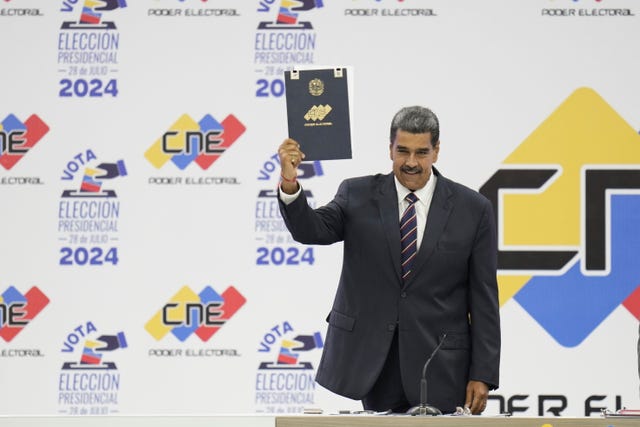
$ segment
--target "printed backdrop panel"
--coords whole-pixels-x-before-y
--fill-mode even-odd
[[[342,245],[306,246],[292,240],[279,215],[276,196],[279,174],[277,147],[287,135],[284,71],[348,66],[353,159],[303,163],[299,178],[313,207],[329,202],[343,178],[391,171],[388,136],[390,119],[400,107],[417,104],[431,107],[441,119],[441,151],[437,166],[444,175],[480,191],[493,202],[499,226],[500,251],[514,253],[513,262],[499,266],[503,346],[500,388],[491,394],[487,413],[510,412],[516,415],[599,416],[602,408],[640,407],[637,346],[640,299],[638,262],[640,210],[640,61],[634,44],[640,37],[640,7],[632,0],[323,0],[47,0],[5,0],[0,7],[3,65],[0,72],[0,184],[2,236],[0,240],[0,415],[296,413],[308,408],[360,410],[362,404],[333,394],[313,382],[342,260]]]

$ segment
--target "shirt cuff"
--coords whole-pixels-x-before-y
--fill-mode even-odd
[[[286,205],[288,205],[294,201],[298,198],[302,190],[301,186],[299,185],[297,191],[293,194],[288,194],[282,191],[281,187],[279,185],[278,187],[278,191],[280,200]]]

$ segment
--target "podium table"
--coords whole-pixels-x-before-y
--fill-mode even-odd
[[[318,416],[314,415],[302,415],[298,416],[276,416],[276,427],[410,427],[422,426],[427,427],[623,427],[640,426],[640,418],[622,417],[609,418],[599,417],[571,418],[559,417],[543,418],[472,416],[450,416],[428,417],[407,416],[327,415]]]
[[[449,416],[431,417],[357,415],[293,415],[282,416],[274,414],[270,415],[230,414],[195,416],[184,415],[96,416],[79,416],[75,417],[61,416],[0,416],[0,427],[406,427],[574,427],[640,427],[640,418],[610,418],[596,417],[582,418],[548,417],[542,418],[474,416],[462,417]]]

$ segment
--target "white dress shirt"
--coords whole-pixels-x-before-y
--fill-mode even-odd
[[[414,191],[414,193],[419,199],[415,204],[417,223],[417,248],[419,249],[426,226],[428,212],[433,196],[437,177],[432,173],[425,186],[418,190]],[[411,191],[402,185],[394,175],[395,184],[398,197],[399,211],[399,222],[403,213],[410,204],[404,199]]]

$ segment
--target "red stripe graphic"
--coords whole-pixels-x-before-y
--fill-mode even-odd
[[[223,313],[219,320],[227,322],[244,304],[246,300],[233,286],[229,286],[221,295],[224,300],[224,304],[220,307]],[[222,326],[200,326],[194,333],[203,341],[208,341]]]
[[[49,128],[37,115],[33,114],[24,122],[26,129],[24,136],[24,142],[21,146],[21,148],[29,149],[36,145],[36,144],[49,130]],[[12,168],[25,154],[5,154],[0,157],[0,164],[8,170]]]
[[[220,123],[224,130],[221,136],[224,140],[220,145],[221,148],[229,148],[244,132],[247,128],[233,115],[229,115]],[[195,162],[204,170],[208,169],[221,155],[201,154],[195,158]]]
[[[48,297],[43,293],[38,288],[34,286],[24,295],[27,301],[27,302],[24,308],[24,313],[20,320],[27,321],[32,321],[49,302]],[[14,327],[8,326],[0,328],[0,337],[4,339],[7,342],[11,341],[19,332],[25,328],[25,326]]]

